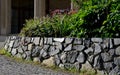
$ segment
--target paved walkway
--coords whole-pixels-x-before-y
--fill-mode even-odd
[[[56,72],[48,69],[42,68],[41,67],[36,65],[28,64],[17,62],[7,57],[0,55],[0,75],[72,75],[74,74],[70,74],[61,72]]]

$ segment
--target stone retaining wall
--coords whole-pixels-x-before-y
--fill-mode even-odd
[[[120,38],[56,38],[48,37],[50,38],[43,37],[45,38],[39,37],[27,37],[9,36],[11,37],[7,38],[4,48],[14,56],[28,60],[30,59],[34,61],[38,61],[42,63],[47,62],[47,64],[54,63],[55,63],[55,65],[60,67],[61,68],[69,69],[70,68],[75,68],[78,70],[80,70],[84,65],[88,65],[85,67],[90,67],[96,70],[103,71],[110,75],[119,75],[120,73]]]

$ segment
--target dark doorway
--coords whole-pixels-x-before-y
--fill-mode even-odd
[[[11,22],[11,33],[14,34],[19,33],[23,26],[23,24],[24,24],[26,19],[30,19],[34,17],[34,0],[12,0],[12,15],[11,19],[12,17]]]

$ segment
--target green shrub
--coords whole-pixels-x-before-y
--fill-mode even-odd
[[[48,17],[44,17],[40,19],[30,20],[26,22],[25,26],[21,31],[21,35],[26,36],[33,36],[50,37],[81,37],[87,38],[94,37],[120,37],[119,33],[120,29],[120,20],[119,22],[120,16],[120,1],[118,0],[85,0],[81,0],[79,1],[83,1],[82,4],[81,8],[78,12],[78,13],[70,15],[62,15],[58,16],[58,15],[51,17],[53,18]]]
[[[49,17],[44,17],[40,19],[35,19],[27,20],[25,25],[23,29],[21,31],[20,35],[25,36],[33,36],[34,38],[34,36],[49,37],[58,37],[69,36],[69,35],[71,31],[70,27],[69,29],[70,25],[69,18],[71,16],[65,16],[67,15],[63,16],[57,16],[57,15],[51,18]]]

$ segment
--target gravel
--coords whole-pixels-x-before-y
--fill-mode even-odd
[[[10,58],[0,55],[0,75],[75,75],[75,74],[60,72],[59,70],[59,72],[51,70],[46,68],[40,67],[41,66],[31,64],[23,63],[18,62]]]

